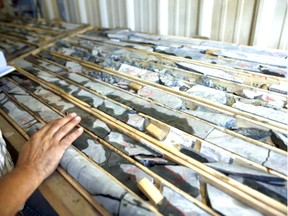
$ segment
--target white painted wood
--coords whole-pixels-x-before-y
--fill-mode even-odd
[[[200,1],[199,10],[199,22],[198,35],[201,36],[205,36],[209,38],[211,37],[212,26],[213,14],[214,0],[202,0]]]
[[[234,43],[241,44],[249,44],[250,35],[252,30],[252,24],[254,9],[256,2],[256,0],[238,0],[237,10],[236,14],[236,18],[234,28],[233,38],[232,42]]]
[[[108,28],[110,23],[109,22],[108,16],[107,5],[107,1],[105,0],[99,0],[99,11],[97,11],[102,13],[100,13],[101,21],[101,27]]]
[[[281,29],[281,37],[279,41],[278,47],[279,49],[283,49],[288,50],[288,2],[287,0],[285,15],[284,21]]]
[[[127,16],[127,27],[133,30],[135,30],[135,15],[134,11],[135,13],[134,6],[134,0],[126,0],[126,8],[127,14],[126,12]]]
[[[57,5],[56,0],[43,0],[41,5],[42,12],[44,17],[48,17],[46,18],[51,19],[57,18],[56,14],[58,14],[58,18],[59,17],[58,10],[54,10],[57,9]]]
[[[246,45],[255,45],[261,47],[287,49],[287,21],[287,0],[63,0],[67,14],[67,21],[84,23],[88,23],[100,27],[125,27],[134,30],[166,35],[168,34],[173,35],[191,37],[196,36],[204,36],[208,37],[212,40],[231,42]],[[58,18],[59,14],[57,4],[57,0],[42,0],[43,16],[50,19]]]
[[[87,7],[85,7],[89,5],[85,4],[85,1],[78,1],[80,0],[77,1],[79,10],[79,17],[80,15],[79,19],[81,23],[88,23],[88,17],[86,13],[87,13]]]
[[[157,33],[165,35],[169,34],[168,33],[168,1],[166,0],[159,0],[158,7],[158,16],[157,16],[159,21],[158,24],[158,29],[159,29]]]
[[[124,0],[118,0],[118,9],[117,7],[118,13],[118,27],[126,27],[127,25],[127,20],[126,22],[127,18],[126,15],[127,13],[125,12],[126,8],[126,1]]]
[[[222,7],[222,0],[213,0],[214,4],[212,17],[212,24],[210,38],[212,40],[219,40],[220,28],[221,11]]]

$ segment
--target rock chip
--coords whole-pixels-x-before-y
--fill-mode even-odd
[[[138,91],[138,95],[140,95],[146,98],[152,99],[153,100],[168,107],[175,109],[180,109],[183,105],[183,101],[179,98],[176,96],[175,96],[163,91],[161,91],[153,87],[149,86],[144,86],[143,88]]]
[[[254,114],[274,121],[279,122],[283,124],[287,124],[287,113],[286,111],[278,110],[274,110],[276,109],[266,107],[253,105],[240,102],[235,102],[237,103],[234,103],[232,107],[233,107],[240,110]]]
[[[249,137],[253,139],[260,140],[267,137],[271,135],[271,132],[269,131],[256,128],[238,128],[234,130],[236,132],[245,136]]]
[[[184,112],[188,113],[199,118],[212,123],[219,126],[226,128],[236,127],[237,120],[234,118],[230,116],[219,113],[212,112],[202,109],[198,109],[196,110],[185,110]]]
[[[271,139],[274,144],[279,148],[285,151],[287,151],[288,141],[287,135],[285,135],[275,131],[272,131]]]
[[[78,63],[70,61],[66,62],[65,66],[71,70],[73,72],[81,72],[82,70],[82,66]]]
[[[192,95],[206,99],[210,101],[216,102],[222,104],[226,104],[227,102],[226,93],[223,91],[218,90],[214,89],[199,85],[195,85],[186,92]]]

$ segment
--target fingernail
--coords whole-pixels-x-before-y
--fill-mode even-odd
[[[77,114],[73,112],[74,113],[70,113],[71,118],[72,117],[75,117]]]
[[[81,127],[77,129],[78,132],[82,132],[83,130],[83,128]]]
[[[73,120],[78,121],[81,119],[79,116],[78,116]]]

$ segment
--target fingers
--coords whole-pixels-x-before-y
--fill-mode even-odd
[[[65,148],[65,149],[73,143],[71,142],[74,142],[83,132],[83,128],[79,128],[77,129],[71,133],[66,136],[66,137],[61,140],[60,145],[64,146]]]
[[[70,119],[71,120],[65,123],[67,124],[65,124],[61,127],[59,129],[55,134],[53,138],[58,142],[64,137],[79,123],[81,119],[79,116],[75,116],[74,118]]]
[[[52,138],[58,130],[68,122],[72,119],[76,117],[78,115],[75,113],[71,113],[62,118],[51,122],[48,124],[47,125],[47,129],[46,131],[48,135],[49,133]]]

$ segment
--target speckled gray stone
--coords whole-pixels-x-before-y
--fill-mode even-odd
[[[65,66],[71,70],[73,72],[81,72],[82,70],[82,66],[78,63],[70,61],[66,62]]]
[[[119,116],[123,114],[127,109],[119,105],[107,100],[104,100],[104,102],[100,107],[99,105],[98,109],[103,111],[108,114],[112,116]]]
[[[79,96],[82,97],[78,99],[82,99],[81,100],[96,108],[102,104],[103,104],[104,99],[94,94],[92,94],[92,93],[81,89],[75,96]]]
[[[268,158],[263,165],[279,172],[287,176],[288,174],[287,168],[288,160],[287,156],[270,150],[270,153]]]
[[[144,215],[151,216],[156,214],[154,213],[145,206],[140,204],[135,198],[132,194],[126,193],[120,203],[119,215],[123,215],[124,216],[129,215],[142,216]]]
[[[175,191],[168,187],[164,186],[163,189],[163,195],[168,198],[167,199],[170,203],[170,204],[174,206],[178,209],[183,213],[183,215],[207,216],[210,215],[198,206],[192,202],[181,195],[175,192]]]
[[[257,106],[240,102],[235,102],[232,107],[243,111],[257,115],[283,124],[287,124],[288,123],[288,119],[287,116],[288,112],[283,110],[274,110],[276,109],[261,106]]]
[[[61,159],[60,163],[62,168],[66,170],[69,163],[72,159],[78,155],[80,154],[74,149],[72,148],[74,147],[68,147],[64,153]]]
[[[44,121],[49,122],[56,119],[60,118],[61,116],[57,113],[48,107],[31,96],[27,95],[15,95],[15,97],[18,101],[26,106],[31,110],[40,116]]]
[[[105,140],[114,146],[122,151],[126,152],[129,156],[140,155],[138,154],[147,155],[156,155],[151,151],[147,150],[147,149],[140,146],[140,145],[141,144],[136,141],[125,135],[118,132],[112,131],[106,138],[105,136]]]
[[[226,93],[223,91],[218,90],[203,86],[199,85],[195,85],[186,92],[192,95],[206,99],[210,101],[216,102],[222,104],[226,104],[227,102]]]
[[[69,109],[75,107],[75,105],[71,103],[69,103],[63,100],[62,98],[48,90],[43,88],[44,87],[38,86],[37,86],[36,90],[33,92],[37,95],[41,97],[47,101],[50,105],[53,104],[59,108],[61,112],[65,112],[64,111]]]
[[[132,175],[135,176],[136,180],[139,181],[143,178],[147,178],[149,181],[153,183],[154,181],[153,177],[152,177],[136,166],[131,164],[121,164],[120,167],[124,172]]]
[[[266,159],[268,155],[269,150],[259,146],[253,144],[244,140],[225,133],[216,129],[214,129],[207,137],[205,140],[223,148],[229,151],[233,152],[259,164],[262,164]]]
[[[76,73],[69,73],[67,76],[67,77],[75,82],[81,84],[89,81],[91,80],[87,78]]]
[[[66,170],[75,180],[78,180],[78,175],[79,177],[80,172],[84,167],[89,166],[89,164],[87,160],[82,156],[79,153],[78,155],[72,158],[68,164]]]
[[[166,106],[175,109],[180,109],[183,105],[183,101],[179,98],[176,96],[160,90],[156,88],[149,86],[144,86],[143,88],[138,91],[138,95],[148,98]]]
[[[229,195],[212,186],[209,184],[207,184],[208,197],[209,197],[212,208],[218,211],[224,215],[243,216],[243,215],[248,216],[261,216],[262,214],[249,206],[235,199]]]
[[[135,113],[136,114],[128,114],[128,120],[125,122],[129,125],[137,129],[137,130],[144,131],[145,129],[144,130],[146,120],[145,118]]]
[[[212,112],[201,110],[184,110],[184,112],[188,113],[201,119],[205,120],[214,124],[222,127],[227,128],[235,127],[237,122],[238,121],[234,118],[230,116],[219,113]]]
[[[87,82],[84,86],[93,90],[94,90],[99,93],[103,95],[105,95],[113,93],[115,90],[116,92],[116,90],[103,84],[91,81]]]
[[[94,140],[90,139],[87,140],[88,146],[88,147],[81,151],[84,153],[94,161],[99,164],[104,163],[106,161],[106,157],[104,148],[103,148],[102,144],[99,143]]]

